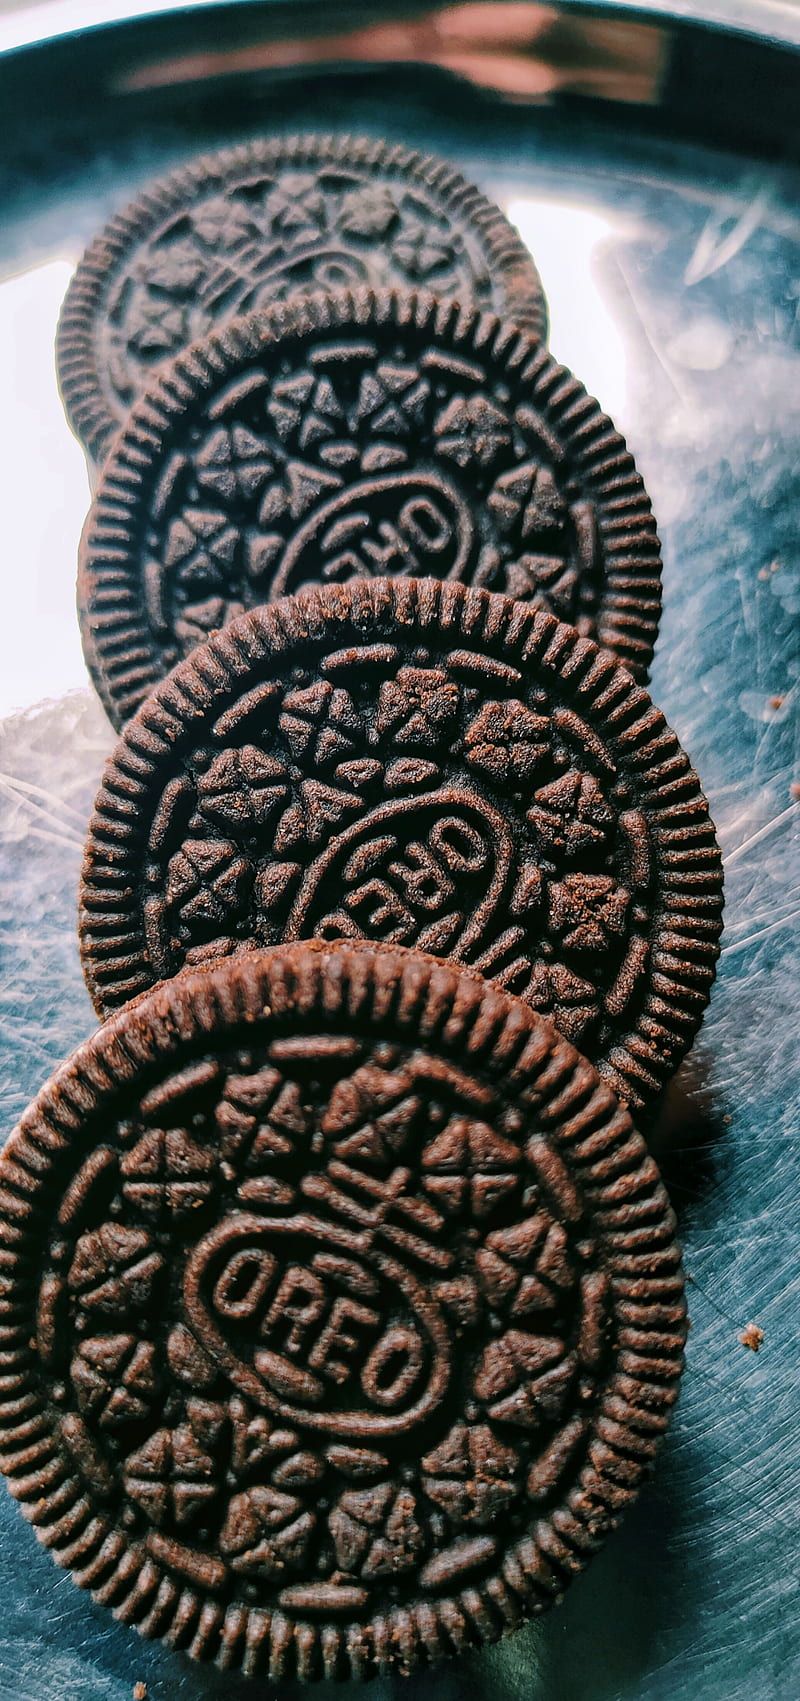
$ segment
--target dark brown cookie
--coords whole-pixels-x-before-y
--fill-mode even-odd
[[[108,224],[86,253],[68,290],[56,340],[59,381],[70,423],[96,461],[102,459],[111,438],[159,365],[238,314],[269,306],[291,294],[345,287],[422,287],[512,316],[538,340],[546,335],[547,311],[541,284],[529,252],[500,211],[442,159],[371,138],[313,134],[257,141],[198,158],[149,186]]]
[[[685,1331],[683,1288],[672,1214],[656,1170],[627,1114],[585,1060],[530,1008],[461,969],[394,948],[302,944],[240,957],[163,985],[107,1024],[58,1072],[12,1136],[0,1163],[0,1460],[14,1494],[59,1562],[128,1624],[223,1667],[278,1678],[354,1677],[424,1664],[494,1638],[555,1601],[615,1524],[650,1468],[677,1393]]]
[[[122,737],[105,773],[89,831],[79,922],[83,966],[97,1009],[104,1014],[182,966],[250,946],[306,937],[369,936],[468,961],[552,1017],[626,1099],[641,1103],[668,1078],[689,1045],[709,997],[721,927],[721,866],[708,809],[686,755],[643,689],[605,653],[553,617],[489,593],[428,581],[383,580],[320,590],[247,614],[201,648],[153,693]]]
[[[475,583],[545,607],[613,650],[635,670],[646,671],[655,638],[660,604],[660,554],[650,501],[624,442],[577,381],[510,324],[430,297],[362,293],[297,303],[236,324],[179,357],[135,409],[106,464],[80,547],[79,608],[87,660],[111,720],[120,727],[170,666],[238,613],[314,582],[350,582],[354,577],[425,576]]]

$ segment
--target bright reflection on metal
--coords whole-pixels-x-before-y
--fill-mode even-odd
[[[634,234],[632,226],[585,206],[526,196],[515,196],[504,201],[504,210],[534,255],[547,294],[550,319],[550,343],[554,357],[571,368],[623,430],[628,390],[628,351],[619,327],[619,314],[605,297],[600,278],[598,261],[604,250]]]
[[[0,19],[0,53],[46,41],[51,38],[85,29],[168,12],[175,9],[170,0],[38,0],[37,4],[15,8],[10,17]],[[217,3],[217,0],[190,0],[195,9]]]
[[[0,510],[3,516],[3,573],[14,589],[8,606],[14,617],[0,624],[0,715],[86,684],[75,610],[75,580],[78,540],[90,497],[83,453],[67,427],[56,386],[53,346],[58,313],[74,264],[63,256],[0,283],[0,371],[7,404],[0,413]]]

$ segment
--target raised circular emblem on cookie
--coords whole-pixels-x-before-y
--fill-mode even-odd
[[[689,761],[645,692],[606,654],[548,615],[487,593],[434,581],[383,580],[319,590],[246,615],[200,649],[154,692],[122,736],[97,799],[84,865],[79,924],[84,971],[101,1015],[182,967],[250,946],[303,938],[366,937],[420,948],[471,964],[553,1018],[621,1094],[637,1104],[653,1094],[676,1067],[699,1024],[713,978],[721,924],[721,862],[706,804]]]
[[[87,661],[110,718],[119,728],[168,669],[241,611],[316,584],[380,577],[426,577],[475,584],[545,608],[606,645],[638,675],[647,673],[660,611],[660,552],[650,501],[623,439],[574,377],[510,323],[450,301],[364,292],[297,302],[235,324],[179,357],[136,405],[104,468],[81,543],[78,608]]]
[[[314,134],[257,141],[200,157],[151,184],[110,222],[88,249],[67,292],[58,332],[57,357],[60,386],[70,422],[92,456],[99,461],[138,396],[164,362],[238,314],[268,307],[290,295],[363,286],[426,289],[513,317],[539,341],[547,331],[547,311],[541,284],[530,254],[499,209],[440,158],[376,139]]]
[[[354,1677],[423,1664],[496,1637],[554,1602],[616,1522],[650,1468],[677,1393],[685,1331],[683,1287],[671,1213],[654,1164],[625,1111],[588,1062],[526,1005],[463,969],[394,946],[304,943],[241,956],[169,981],[108,1022],[57,1073],[12,1135],[0,1161],[0,1462],[13,1492],[60,1563],[124,1620],[203,1659],[272,1679]]]

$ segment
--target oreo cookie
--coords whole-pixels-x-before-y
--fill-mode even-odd
[[[547,310],[541,285],[532,257],[502,213],[443,160],[376,139],[312,134],[257,141],[200,157],[150,185],[106,226],[82,259],[65,299],[56,343],[59,381],[70,424],[96,461],[101,461],[115,432],[159,365],[238,314],[266,307],[291,295],[349,287],[422,287],[513,317],[537,339],[546,336]]]
[[[89,831],[81,888],[79,926],[83,971],[101,1015],[183,967],[254,946],[310,937],[366,937],[408,945],[470,964],[549,1015],[623,1097],[638,1105],[655,1093],[678,1064],[698,1027],[713,979],[721,928],[721,862],[707,805],[689,761],[649,697],[608,654],[544,612],[460,585],[387,579],[319,590],[250,612],[200,648],[152,693],[121,739],[106,769]]]
[[[310,300],[236,323],[179,357],[135,408],[106,465],[81,544],[78,599],[85,652],[98,691],[115,726],[122,726],[160,677],[199,642],[239,613],[315,582],[337,583],[389,574],[475,583],[545,607],[617,653],[636,673],[647,671],[660,610],[660,553],[650,501],[623,440],[576,380],[508,322],[429,297],[363,294]]]
[[[52,1079],[11,1137],[0,1161],[0,1463],[14,1495],[59,1563],[127,1624],[223,1668],[273,1680],[360,1677],[426,1664],[496,1638],[554,1602],[611,1530],[649,1472],[678,1390],[685,1333],[683,1286],[673,1218],[654,1164],[615,1097],[571,1046],[525,1005],[456,967],[392,948],[301,944],[246,955],[165,984],[99,1030]]]

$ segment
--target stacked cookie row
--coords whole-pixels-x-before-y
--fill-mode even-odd
[[[0,1460],[13,1490],[60,1561],[129,1623],[224,1666],[278,1677],[359,1676],[436,1659],[497,1636],[557,1598],[639,1489],[676,1396],[686,1322],[670,1206],[630,1114],[646,1114],[693,1039],[711,990],[721,925],[720,855],[697,775],[643,687],[659,619],[660,556],[650,501],[622,438],[583,389],[545,350],[546,309],[534,265],[501,214],[442,163],[372,141],[303,138],[244,147],[200,161],[147,191],[94,243],[70,287],[58,338],[61,391],[98,478],[80,552],[79,609],[88,667],[121,740],[105,772],[89,831],[78,917],[82,963],[103,1026],[47,1086],[12,1137],[2,1162]]]

